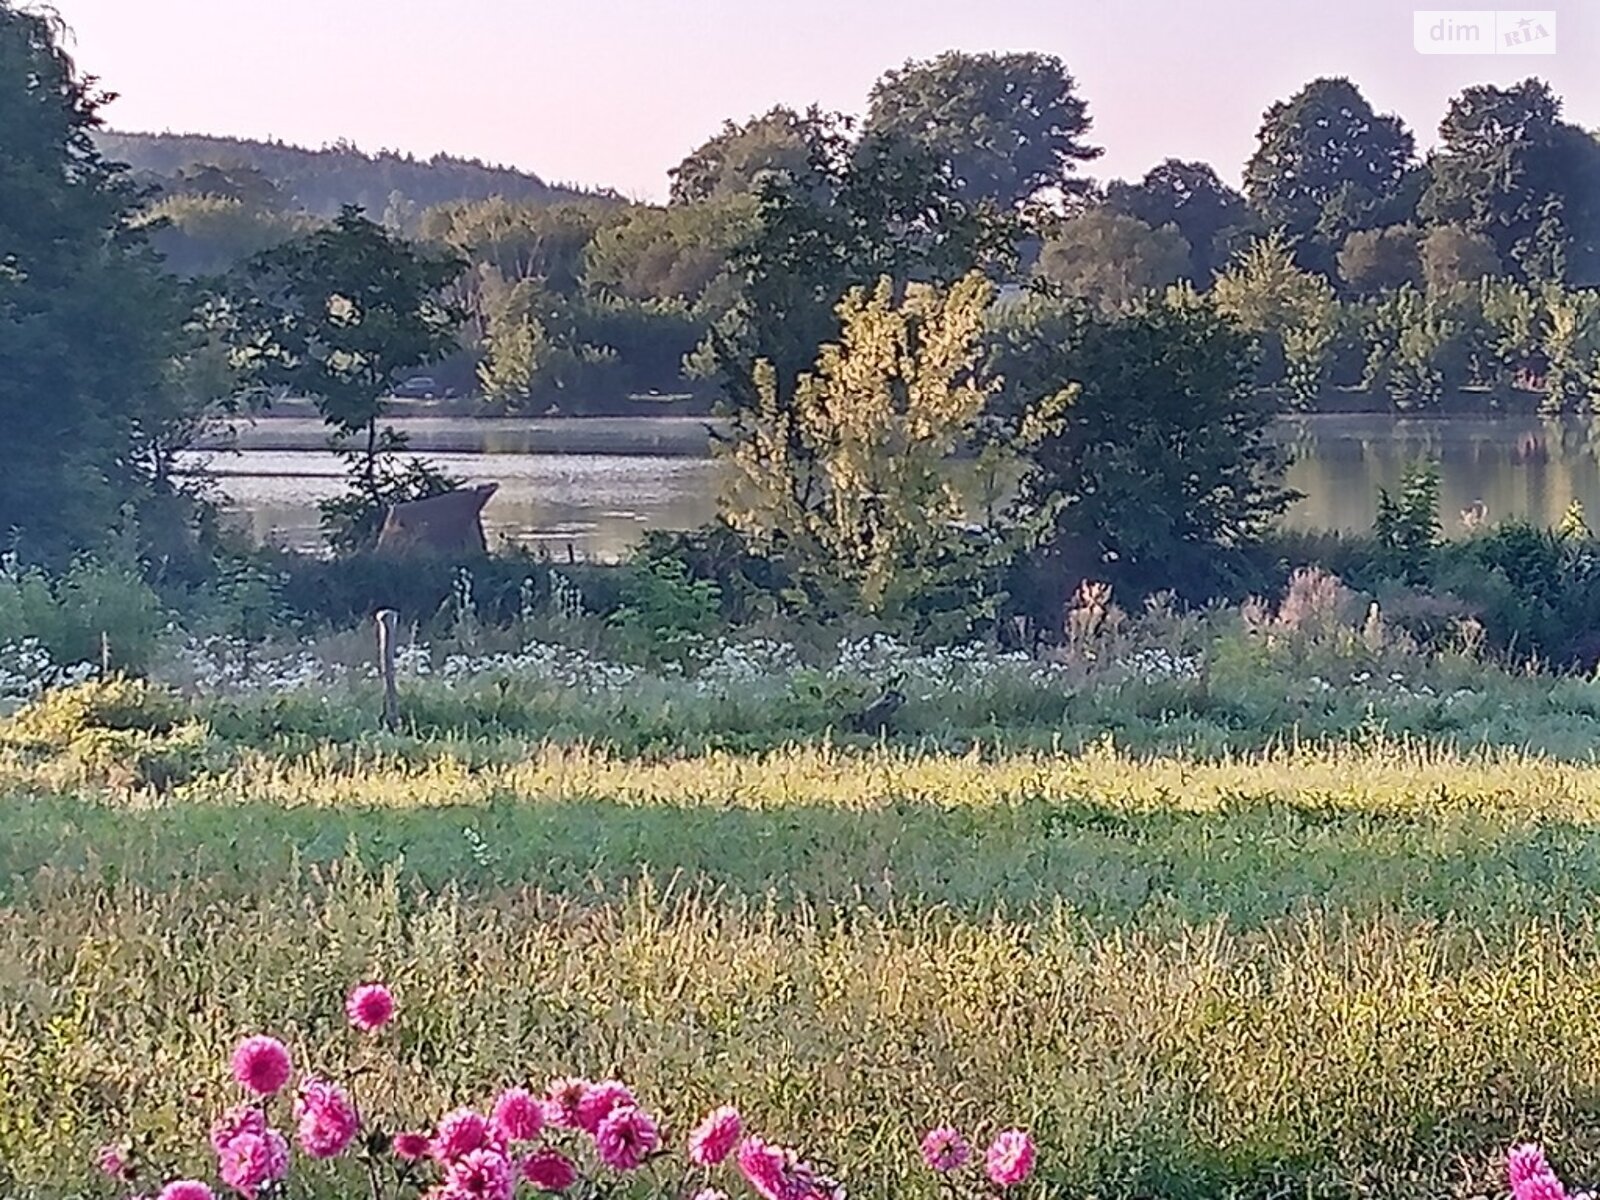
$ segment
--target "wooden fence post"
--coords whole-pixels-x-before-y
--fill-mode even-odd
[[[384,728],[392,732],[399,728],[399,714],[396,678],[396,642],[398,613],[391,608],[377,611],[376,620],[379,664],[383,682],[384,693],[382,723]]]

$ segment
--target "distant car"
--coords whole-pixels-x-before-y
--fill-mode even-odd
[[[419,375],[407,378],[392,389],[391,396],[398,399],[429,400],[448,398],[451,394],[450,389],[443,388],[433,377]]]

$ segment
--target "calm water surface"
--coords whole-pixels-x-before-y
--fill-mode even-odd
[[[704,421],[667,418],[602,423],[578,419],[525,421],[431,418],[395,423],[412,435],[413,449],[471,482],[495,481],[500,487],[484,514],[491,541],[546,548],[552,555],[615,559],[648,528],[691,528],[714,515],[718,466],[701,456],[708,439]],[[1295,527],[1355,531],[1371,527],[1379,487],[1394,487],[1409,464],[1430,460],[1440,466],[1443,517],[1448,531],[1460,531],[1465,510],[1481,509],[1491,521],[1514,516],[1554,524],[1574,499],[1600,518],[1600,423],[1544,422],[1530,418],[1397,418],[1379,415],[1337,415],[1286,420],[1277,434],[1295,458],[1287,482],[1305,495],[1286,518]],[[241,522],[260,540],[306,548],[319,546],[316,503],[338,491],[340,461],[324,450],[316,422],[277,418],[240,431],[236,450],[200,453]]]

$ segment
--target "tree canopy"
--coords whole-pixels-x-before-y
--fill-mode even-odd
[[[968,202],[987,201],[1011,210],[1049,191],[1066,192],[1082,189],[1075,169],[1102,153],[1083,140],[1091,125],[1086,102],[1076,92],[1075,83],[1058,57],[1038,53],[980,54],[951,51],[925,62],[910,62],[883,75],[870,92],[866,131],[892,135],[920,145],[948,167],[960,198]]]
[[[0,533],[29,553],[50,556],[104,543],[124,506],[148,494],[154,480],[138,449],[153,435],[163,409],[154,401],[176,344],[182,309],[178,293],[162,278],[137,226],[141,195],[123,172],[104,158],[94,140],[105,96],[79,74],[62,48],[55,18],[0,3],[0,137],[5,143],[0,171],[0,415],[8,446],[6,469],[0,476]]]
[[[1284,229],[1302,264],[1325,270],[1331,266],[1332,254],[1351,232],[1402,221],[1406,214],[1398,208],[1414,155],[1414,138],[1397,116],[1376,114],[1356,85],[1341,77],[1313,80],[1288,100],[1274,103],[1264,115],[1255,150],[1245,168],[1245,190],[1253,207],[1268,226]]]

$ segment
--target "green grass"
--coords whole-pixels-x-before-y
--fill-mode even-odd
[[[775,719],[753,751],[573,741],[529,715],[541,695],[579,721],[584,695],[470,683],[415,685],[408,733],[366,733],[360,690],[173,708],[118,684],[103,697],[56,698],[12,730],[0,771],[0,1196],[109,1195],[89,1177],[93,1147],[125,1131],[150,1135],[165,1162],[205,1171],[204,1128],[227,1098],[225,1055],[236,1037],[264,1029],[283,1033],[302,1063],[333,1071],[362,1065],[361,1094],[383,1120],[412,1126],[511,1082],[616,1071],[663,1113],[674,1140],[710,1104],[734,1100],[762,1128],[836,1164],[858,1197],[931,1197],[937,1189],[915,1163],[915,1137],[935,1121],[1030,1126],[1043,1146],[1037,1194],[1109,1197],[1408,1197],[1491,1194],[1498,1155],[1513,1138],[1541,1136],[1575,1179],[1600,1175],[1600,769],[1572,740],[1559,755],[1481,739],[1389,736],[1413,699],[1366,701],[1362,728],[1310,742],[1282,724],[1187,741],[1150,686],[1078,691],[1072,700],[1126,716],[1125,749],[1084,735],[1057,752],[1044,717],[965,739],[938,732],[932,703],[889,744],[780,743]],[[1509,729],[1593,704],[1592,685],[1462,672]],[[348,984],[375,975],[394,982],[403,1015],[384,1051],[359,1050],[340,1024]],[[692,695],[649,681],[600,704],[694,714]],[[1289,673],[1207,686],[1212,705],[1259,705]],[[299,1194],[324,1200],[355,1194],[360,1178],[335,1167],[310,1172]],[[946,706],[952,722],[982,710],[970,689]]]

